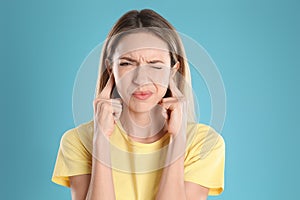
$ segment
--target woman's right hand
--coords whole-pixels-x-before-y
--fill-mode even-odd
[[[93,141],[96,142],[100,140],[98,140],[102,135],[106,137],[106,138],[110,136],[114,130],[114,128],[116,121],[120,116],[122,111],[122,102],[120,98],[116,99],[112,99],[111,100],[110,95],[113,89],[114,83],[114,78],[112,72],[111,74],[107,82],[107,83],[99,95],[95,98],[93,102],[94,114],[94,137]]]
[[[113,74],[111,74],[105,86],[99,95],[95,98],[93,102],[94,112],[94,124],[93,147],[92,151],[93,156],[91,177],[88,191],[87,196],[85,199],[89,200],[104,199],[115,199],[114,187],[112,173],[111,151],[111,146],[110,142],[109,137],[113,132],[115,126],[115,122],[120,116],[122,109],[121,99],[111,99],[110,95],[113,89],[114,83],[114,79]]]

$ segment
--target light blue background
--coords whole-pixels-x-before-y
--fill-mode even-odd
[[[180,31],[195,39],[206,49],[217,65],[223,78],[227,95],[227,116],[222,134],[226,142],[226,157],[225,190],[221,196],[208,198],[225,200],[282,199],[297,199],[300,179],[299,144],[299,109],[300,23],[299,2],[295,0],[235,1],[231,0],[223,1],[158,0],[54,1],[31,0],[25,1],[7,1],[1,0],[1,77],[0,82],[1,100],[1,176],[0,191],[1,199],[18,199],[35,200],[70,199],[69,189],[56,185],[50,181],[61,136],[66,130],[74,126],[72,112],[72,93],[73,85],[78,68],[90,51],[103,40],[115,21],[125,12],[131,9],[152,8],[164,16]]]

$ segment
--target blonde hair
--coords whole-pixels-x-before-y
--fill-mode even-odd
[[[144,9],[140,11],[136,10],[130,11],[124,14],[115,24],[109,33],[103,45],[100,59],[99,64],[99,68],[96,89],[95,93],[96,97],[101,93],[107,82],[109,77],[109,73],[106,64],[106,60],[112,62],[111,58],[114,52],[115,47],[117,46],[120,39],[123,35],[141,31],[145,31],[153,34],[157,36],[167,43],[169,47],[171,62],[172,67],[176,62],[180,62],[180,66],[176,74],[175,81],[178,88],[182,93],[188,101],[188,122],[196,122],[196,117],[195,112],[194,101],[191,83],[191,77],[189,65],[186,59],[185,51],[181,40],[178,34],[173,26],[165,19],[160,15],[154,11],[149,9]],[[166,93],[165,98],[171,95],[169,88]]]

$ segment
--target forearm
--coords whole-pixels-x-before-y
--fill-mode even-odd
[[[93,163],[91,179],[89,189],[86,200],[115,200],[114,188],[112,174],[111,168],[106,166],[99,161],[95,158],[93,158]]]
[[[184,155],[183,153],[175,162],[168,166],[164,168],[161,179],[156,200],[170,200],[168,199],[177,200],[185,200],[186,198],[185,188],[184,177]],[[182,152],[182,147],[184,150],[184,141],[179,141],[177,140],[172,148],[169,149],[167,155],[166,162],[170,163],[170,162],[176,155],[180,155],[180,152]]]
[[[115,196],[113,180],[111,165],[110,152],[110,145],[108,141],[109,140],[105,140],[99,144],[93,146],[97,148],[98,149],[95,149],[92,162],[92,167],[91,180],[86,200],[115,200]],[[101,152],[101,156],[100,154],[99,152]]]
[[[156,195],[156,200],[170,200],[168,199],[177,200],[185,200],[186,198],[185,192],[184,177],[184,167],[183,163],[184,159],[184,155],[176,161],[171,165],[165,168],[163,172],[157,196]]]

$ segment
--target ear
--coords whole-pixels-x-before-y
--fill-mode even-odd
[[[171,77],[174,77],[176,73],[180,67],[180,62],[177,61],[171,69],[171,75],[170,73]]]
[[[110,76],[112,72],[112,64],[110,60],[106,58],[105,61],[105,65],[109,75]]]

